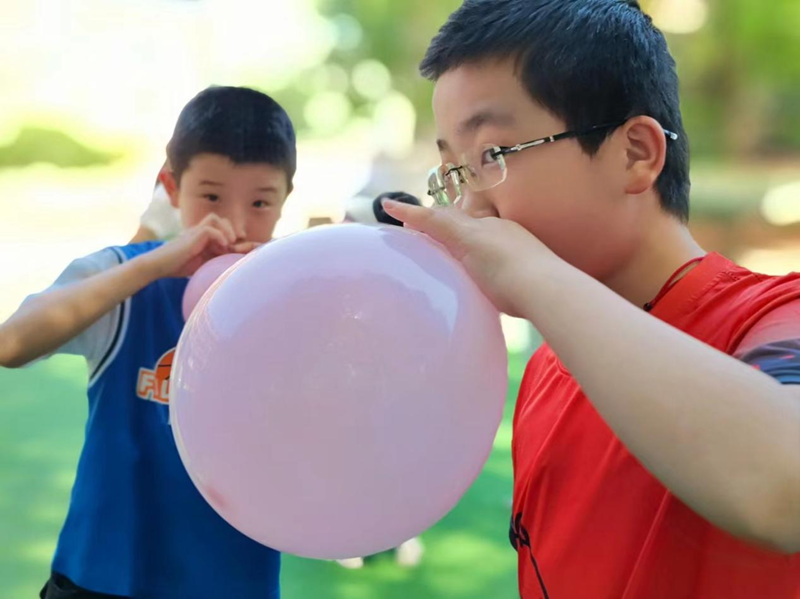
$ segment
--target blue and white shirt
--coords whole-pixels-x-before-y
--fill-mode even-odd
[[[52,568],[88,590],[129,597],[183,599],[257,598],[272,599],[279,597],[280,554],[251,540],[230,526],[209,506],[196,489],[181,463],[169,423],[169,375],[172,356],[184,324],[180,305],[188,279],[161,279],[140,290],[58,351],[86,356],[90,368],[88,422],[67,518],[61,532]],[[158,247],[158,241],[141,244],[109,248],[73,262],[54,284],[54,288],[84,279]]]

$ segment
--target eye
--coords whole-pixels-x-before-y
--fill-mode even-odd
[[[258,208],[256,209],[261,209],[269,207],[270,205],[267,201],[263,200],[257,200],[253,202],[253,207]]]
[[[493,164],[497,162],[499,155],[494,147],[492,147],[484,150],[481,154],[481,166],[485,166]]]
[[[218,195],[214,194],[205,194],[203,197],[207,199],[211,202],[218,202],[220,198],[219,197]]]

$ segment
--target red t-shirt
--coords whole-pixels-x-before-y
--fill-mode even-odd
[[[523,598],[578,599],[735,599],[739,598],[800,599],[800,555],[788,556],[750,545],[711,525],[676,498],[638,462],[609,428],[547,344],[533,355],[523,379],[515,412],[512,451],[515,474],[513,510],[510,538],[518,552],[520,592]],[[774,278],[755,274],[711,253],[662,297],[651,314],[732,356],[750,329],[768,313],[800,297],[800,274]]]

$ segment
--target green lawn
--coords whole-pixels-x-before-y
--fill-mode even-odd
[[[85,371],[81,358],[57,357],[29,368],[15,371],[0,370],[0,582],[0,599],[21,599],[35,597],[48,574],[57,535],[65,515],[81,443],[86,414]],[[516,597],[516,556],[508,542],[507,532],[512,488],[512,473],[510,456],[511,414],[524,363],[521,357],[511,357],[509,399],[494,450],[481,476],[453,512],[423,536],[427,552],[420,567],[411,570],[398,567],[389,553],[371,558],[362,570],[348,571],[331,562],[320,562],[285,556],[282,574],[283,596],[288,599],[327,598],[480,598]]]

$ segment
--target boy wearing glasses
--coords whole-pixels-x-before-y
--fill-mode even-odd
[[[428,188],[438,203],[458,206],[435,211],[386,201],[386,212],[447,245],[502,311],[531,320],[547,343],[532,357],[521,386],[514,421],[515,486],[510,539],[518,553],[520,594],[525,598],[800,598],[800,335],[800,275],[773,277],[755,274],[699,247],[687,230],[689,190],[688,144],[680,113],[677,75],[664,38],[635,2],[616,0],[466,0],[434,38],[422,63],[421,73],[435,82],[433,106],[443,166],[432,171]]]

